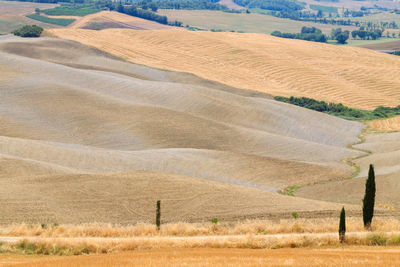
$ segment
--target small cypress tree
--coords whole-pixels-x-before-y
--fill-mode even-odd
[[[161,222],[161,202],[159,199],[157,202],[156,218],[156,225],[158,230],[160,230]]]
[[[339,231],[339,239],[340,243],[343,243],[345,241],[346,223],[345,214],[345,210],[343,206],[340,214]]]
[[[374,165],[370,164],[368,176],[367,181],[366,179],[365,193],[363,201],[363,221],[365,229],[370,229],[372,221],[374,210],[375,195],[376,189],[375,184],[375,180]]]

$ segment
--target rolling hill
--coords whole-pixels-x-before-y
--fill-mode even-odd
[[[392,56],[361,48],[351,47],[343,47],[297,40],[278,38],[262,34],[219,33],[207,32],[175,31],[138,31],[126,29],[109,29],[101,31],[66,29],[50,29],[49,32],[55,36],[79,42],[105,51],[138,64],[175,71],[191,73],[202,78],[222,83],[238,88],[262,92],[274,95],[293,96],[304,96],[336,103],[342,103],[351,107],[367,109],[372,109],[380,105],[391,106],[396,106],[400,104],[400,93],[397,89],[400,85],[400,57]]]
[[[337,213],[342,204],[331,203],[281,195],[277,191],[293,184],[306,184],[347,177],[353,170],[340,161],[344,158],[359,156],[360,152],[346,148],[347,144],[356,142],[363,125],[275,101],[265,93],[239,89],[199,78],[193,75],[160,70],[130,63],[100,51],[74,42],[51,38],[25,39],[9,36],[0,36],[0,164],[0,198],[5,204],[0,207],[2,223],[22,222],[46,222],[73,223],[94,222],[131,223],[141,221],[153,221],[155,200],[161,199],[164,204],[163,221],[192,221],[207,220],[211,217],[232,220],[243,218],[288,216],[294,211],[312,216],[326,216]],[[77,33],[92,33],[76,29]],[[348,210],[357,208],[349,204]]]

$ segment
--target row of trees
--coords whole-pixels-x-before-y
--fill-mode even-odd
[[[364,40],[368,39],[369,40],[371,39],[374,40],[378,39],[383,36],[382,35],[383,31],[379,29],[373,30],[373,31],[361,29],[353,31],[352,30],[351,34],[354,39],[357,38]]]
[[[276,11],[293,12],[298,11],[304,9],[305,5],[304,4],[297,1],[285,0],[233,0],[235,3],[241,6],[249,8],[257,8]]]
[[[283,33],[279,31],[275,31],[270,34],[277,37],[278,37],[294,39],[298,39],[310,41],[319,42],[325,42],[327,41],[327,37],[323,34],[321,30],[314,27],[302,27],[301,32],[299,33]]]

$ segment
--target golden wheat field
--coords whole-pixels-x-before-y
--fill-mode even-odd
[[[341,47],[325,44],[279,38],[261,34],[222,33],[181,31],[139,31],[124,29],[109,29],[101,31],[63,29],[50,29],[50,33],[62,38],[77,41],[90,46],[95,47],[136,63],[158,68],[191,73],[207,79],[227,84],[234,87],[264,92],[274,95],[295,96],[305,96],[347,105],[352,107],[371,109],[380,105],[391,106],[397,106],[400,102],[400,94],[397,89],[400,85],[400,58],[361,48],[351,47]]]

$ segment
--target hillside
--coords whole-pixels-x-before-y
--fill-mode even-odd
[[[97,50],[73,42],[50,38],[26,39],[3,35],[0,39],[0,98],[0,175],[1,179],[0,198],[7,205],[0,206],[1,222],[53,222],[64,223],[99,222],[130,223],[138,221],[149,221],[153,218],[155,199],[161,199],[165,204],[164,221],[191,220],[208,220],[211,216],[233,220],[239,218],[287,216],[294,211],[320,216],[337,212],[341,205],[280,195],[276,191],[294,184],[305,184],[349,176],[353,170],[341,162],[343,158],[357,156],[361,153],[346,148],[347,144],[355,142],[363,125],[272,100],[269,95],[238,89],[201,79],[192,75],[158,70],[126,62]]]
[[[373,153],[369,156],[358,159],[355,162],[361,167],[361,171],[357,178],[350,180],[305,187],[297,191],[296,195],[301,196],[305,196],[308,198],[321,199],[329,201],[343,202],[357,204],[361,202],[364,192],[365,177],[367,176],[369,164],[374,164],[376,177],[376,205],[379,207],[384,207],[391,210],[395,210],[397,214],[400,207],[399,186],[398,180],[400,176],[400,132],[394,133],[384,133],[369,135],[366,136],[366,142],[362,144],[357,145],[356,148],[367,150]]]
[[[295,40],[277,38],[262,34],[216,33],[210,32],[172,31],[139,31],[124,29],[111,29],[100,31],[61,29],[50,29],[50,33],[58,37],[76,41],[105,51],[136,63],[158,68],[191,73],[206,79],[227,84],[234,87],[267,93],[274,95],[292,96],[305,96],[317,99],[344,104],[351,107],[367,109],[372,109],[380,105],[391,106],[396,106],[400,104],[400,93],[397,89],[400,85],[400,58],[356,47],[345,47]]]

